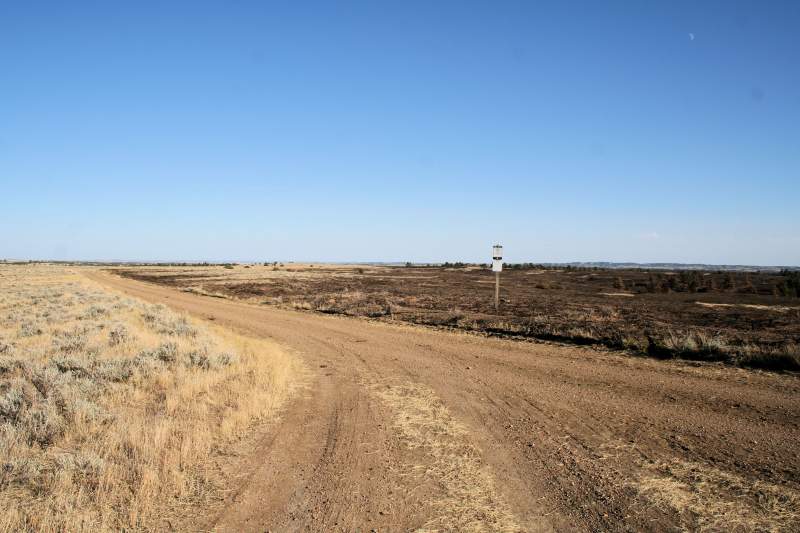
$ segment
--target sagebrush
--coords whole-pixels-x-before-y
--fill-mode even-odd
[[[259,419],[270,416],[288,393],[292,362],[272,345],[204,326],[161,305],[152,305],[109,292],[64,267],[38,266],[0,266],[0,509],[0,531],[76,531],[160,529],[180,522],[178,510],[217,498],[225,482],[214,475],[212,458]]]

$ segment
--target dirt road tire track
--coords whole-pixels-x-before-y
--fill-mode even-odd
[[[300,353],[311,372],[306,392],[287,409],[274,440],[260,451],[249,483],[208,526],[222,530],[407,530],[425,525],[434,510],[429,503],[442,495],[435,482],[422,485],[408,473],[408,464],[425,463],[424,455],[409,449],[389,423],[393,414],[370,391],[370,384],[398,380],[429,387],[467,429],[484,462],[494,475],[499,493],[524,530],[660,530],[697,526],[697,516],[649,501],[640,489],[640,482],[657,474],[656,466],[690,463],[752,483],[772,483],[791,494],[800,493],[800,459],[795,448],[800,432],[800,386],[796,377],[720,367],[634,358],[583,348],[517,342],[275,309],[191,294],[93,271],[90,278],[145,300],[164,303],[176,309],[252,335],[269,337]]]

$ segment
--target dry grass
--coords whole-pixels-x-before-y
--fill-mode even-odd
[[[752,309],[777,312],[781,313],[792,312],[796,312],[799,308],[795,306],[769,305],[745,304],[715,303],[703,302],[696,302],[697,305],[709,308],[735,308]]]
[[[670,463],[657,463],[639,484],[639,491],[649,501],[663,508],[675,510],[681,517],[683,530],[720,531],[797,531],[800,527],[800,493],[791,488],[761,481],[750,482],[734,474],[721,471],[715,468],[688,462],[674,461]]]
[[[748,344],[731,345],[725,339],[699,331],[690,331],[682,333],[669,331],[661,338],[653,338],[649,339],[648,353],[660,357],[677,357],[687,359],[714,361],[726,361],[744,367],[759,368],[771,370],[789,370],[796,371],[800,370],[800,347],[789,341],[776,346],[771,346]]]
[[[452,417],[448,410],[431,390],[417,384],[406,384],[376,387],[378,396],[390,407],[394,414],[393,424],[410,448],[421,450],[428,459],[424,467],[424,478],[435,480],[443,490],[445,497],[432,503],[438,515],[423,526],[420,531],[462,531],[466,532],[497,531],[512,532],[521,530],[508,506],[496,493],[493,478],[488,468],[482,464],[478,450],[469,443],[467,430]]]
[[[165,520],[187,514],[191,507],[218,498],[225,486],[215,473],[214,459],[258,421],[274,414],[291,390],[296,363],[274,345],[194,322],[167,309],[117,295],[63,267],[37,266],[0,266],[0,509],[0,531],[60,531],[149,530],[165,528]]]

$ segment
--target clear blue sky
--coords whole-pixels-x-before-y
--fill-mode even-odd
[[[492,241],[502,241],[509,261],[615,260],[800,265],[800,1],[708,2],[243,2],[0,2],[0,257],[27,258],[155,260],[489,260]]]

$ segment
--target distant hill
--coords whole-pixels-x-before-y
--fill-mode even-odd
[[[542,263],[546,266],[567,266],[587,268],[626,269],[680,270],[729,271],[746,271],[779,272],[782,270],[800,270],[800,267],[794,266],[770,266],[748,265],[729,265],[673,263],[645,263],[625,262],[621,263],[613,262],[571,262],[567,263]]]

